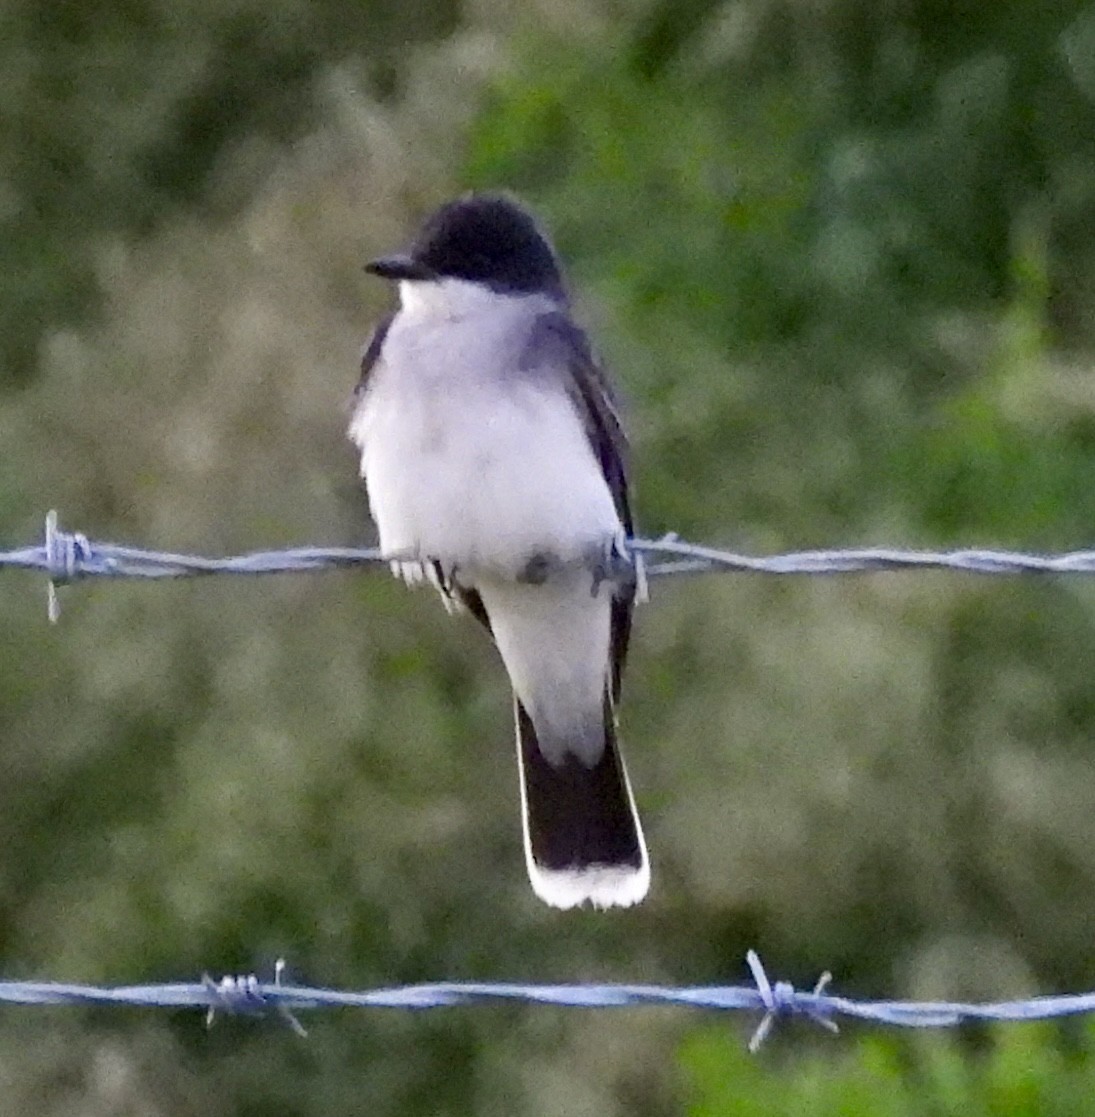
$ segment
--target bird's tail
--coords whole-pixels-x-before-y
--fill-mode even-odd
[[[533,889],[548,905],[567,909],[589,901],[594,907],[629,906],[641,901],[648,889],[650,877],[648,857],[642,830],[617,738],[614,712],[610,696],[606,693],[604,703],[604,747],[595,763],[587,764],[572,752],[564,752],[561,761],[553,762],[542,753],[532,720],[522,703],[515,697],[516,728],[526,860]]]

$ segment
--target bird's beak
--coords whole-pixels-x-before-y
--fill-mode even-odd
[[[417,261],[409,255],[401,253],[378,258],[365,265],[365,271],[388,280],[427,280],[436,278],[435,273],[428,267]]]

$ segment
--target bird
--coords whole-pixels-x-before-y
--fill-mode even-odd
[[[637,589],[627,543],[633,532],[625,435],[614,390],[585,333],[574,319],[559,257],[539,221],[519,199],[505,192],[471,192],[446,203],[428,216],[406,250],[372,260],[364,270],[398,286],[398,307],[381,320],[364,348],[348,434],[360,451],[361,473],[382,553],[407,583],[432,582],[451,611],[466,611],[488,631],[506,668],[513,693],[525,862],[534,893],[551,907],[629,907],[644,899],[650,884],[649,855],[618,737],[617,711]]]

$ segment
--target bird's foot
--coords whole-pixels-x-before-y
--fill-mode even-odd
[[[641,556],[632,552],[628,546],[626,537],[622,533],[609,540],[590,557],[593,575],[591,594],[596,597],[602,584],[607,582],[626,590],[634,588],[639,591],[640,600],[645,599],[645,576],[642,569]]]

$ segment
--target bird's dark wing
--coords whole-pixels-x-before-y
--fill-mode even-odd
[[[380,321],[362,351],[359,380],[354,390],[354,403],[361,399],[367,389],[370,375],[380,356],[385,338],[392,324],[395,315],[393,311]]]
[[[536,319],[521,360],[522,371],[530,375],[558,375],[559,370],[566,370],[567,390],[581,418],[590,443],[610,491],[621,522],[628,537],[634,534],[628,479],[628,446],[614,393],[605,369],[593,354],[587,335],[561,310],[543,314]],[[635,593],[635,584],[617,584],[612,607],[612,660],[613,700],[618,700],[623,667],[627,651]]]
[[[535,321],[521,361],[523,370],[534,375],[542,370],[549,375],[565,369],[568,377],[567,388],[583,421],[589,441],[610,489],[621,521],[628,535],[633,531],[628,485],[628,446],[614,392],[604,367],[593,354],[586,334],[562,311],[553,311],[539,316]]]

